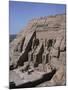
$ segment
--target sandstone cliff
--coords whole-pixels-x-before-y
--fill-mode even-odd
[[[66,35],[65,37],[66,31],[66,15],[64,14],[58,14],[60,15],[49,16],[45,17],[35,18],[28,22],[28,23],[24,29],[15,37],[17,38],[13,40],[10,44],[9,51],[10,51],[9,55],[10,59],[10,70],[13,71],[11,70],[16,70],[17,68],[22,67],[22,70],[27,70],[29,74],[31,71],[35,71],[36,68],[40,73],[41,71],[44,72],[48,73],[51,72],[52,70],[56,70],[56,72],[51,78],[51,82],[47,81],[47,84],[45,81],[45,85],[43,82],[43,85],[41,84],[38,86],[44,86],[61,85],[65,85],[65,77],[66,79],[65,73],[66,61],[65,59],[66,55]],[[63,67],[63,71],[62,69]],[[26,68],[27,67],[29,68]]]

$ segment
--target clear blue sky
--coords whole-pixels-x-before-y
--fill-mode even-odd
[[[9,1],[9,30],[10,28],[9,32],[10,30],[10,34],[16,34],[21,31],[22,27],[23,29],[24,27],[28,22],[30,20],[35,17],[36,19],[36,17],[45,16],[53,15],[57,14],[61,14],[65,13],[66,9],[65,11],[66,7],[66,5],[62,4],[53,4],[41,3],[37,3],[25,2],[13,1]]]

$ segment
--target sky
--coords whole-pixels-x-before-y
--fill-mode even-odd
[[[34,18],[37,18],[43,16],[48,16],[58,14],[62,14],[66,12],[65,8],[66,10],[66,5],[64,4],[54,4],[40,3],[25,2],[13,1],[9,1],[9,33],[12,34],[16,34],[22,30],[27,24],[29,21],[30,20]]]

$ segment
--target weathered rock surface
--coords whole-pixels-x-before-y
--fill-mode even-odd
[[[17,87],[19,87],[18,85],[24,84],[21,86],[23,87],[27,86],[28,83],[29,87],[33,84],[30,83],[36,84],[33,86],[46,86],[61,85],[65,85],[66,81],[65,71],[66,61],[66,41],[65,30],[66,30],[65,14],[62,14],[58,15],[45,17],[41,17],[36,19],[35,18],[30,21],[29,22],[27,26],[22,30],[10,44],[9,50],[10,52],[9,56],[10,58],[10,82],[15,82]],[[14,74],[14,78],[13,76]],[[16,74],[16,78],[15,76]]]

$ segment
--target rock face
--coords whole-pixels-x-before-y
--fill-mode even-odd
[[[66,80],[65,79],[65,69],[64,69],[66,65],[65,60],[66,44],[65,29],[66,31],[65,22],[66,24],[65,19],[65,14],[62,14],[58,15],[45,17],[41,17],[36,19],[32,19],[24,29],[25,30],[22,30],[10,44],[9,51],[10,49],[10,55],[9,53],[10,61],[10,72],[14,73],[12,72],[14,71],[15,73],[15,71],[19,72],[18,74],[20,74],[19,76],[23,77],[23,80],[26,76],[26,78],[29,77],[29,75],[36,75],[31,73],[34,73],[35,71],[40,73],[40,72],[43,74],[39,74],[43,77],[43,75],[48,76],[47,78],[51,78],[46,80],[48,80],[47,83],[45,79],[44,83],[42,82],[38,84],[40,85],[34,85],[37,86],[46,86],[61,85],[65,85]],[[24,84],[22,79],[22,82],[20,77],[20,79],[21,83],[20,81],[19,85],[23,83]],[[32,82],[32,83],[37,81],[38,82],[35,78],[31,80],[36,80]],[[26,79],[26,84],[29,80],[30,81],[30,79],[28,80]],[[27,75],[24,74],[24,72],[27,72]],[[12,79],[10,76],[10,81],[12,81]],[[53,73],[53,70],[55,70],[55,73]],[[17,83],[17,79],[16,82],[13,83]],[[16,74],[17,76],[17,72]],[[25,76],[22,76],[23,75]]]

